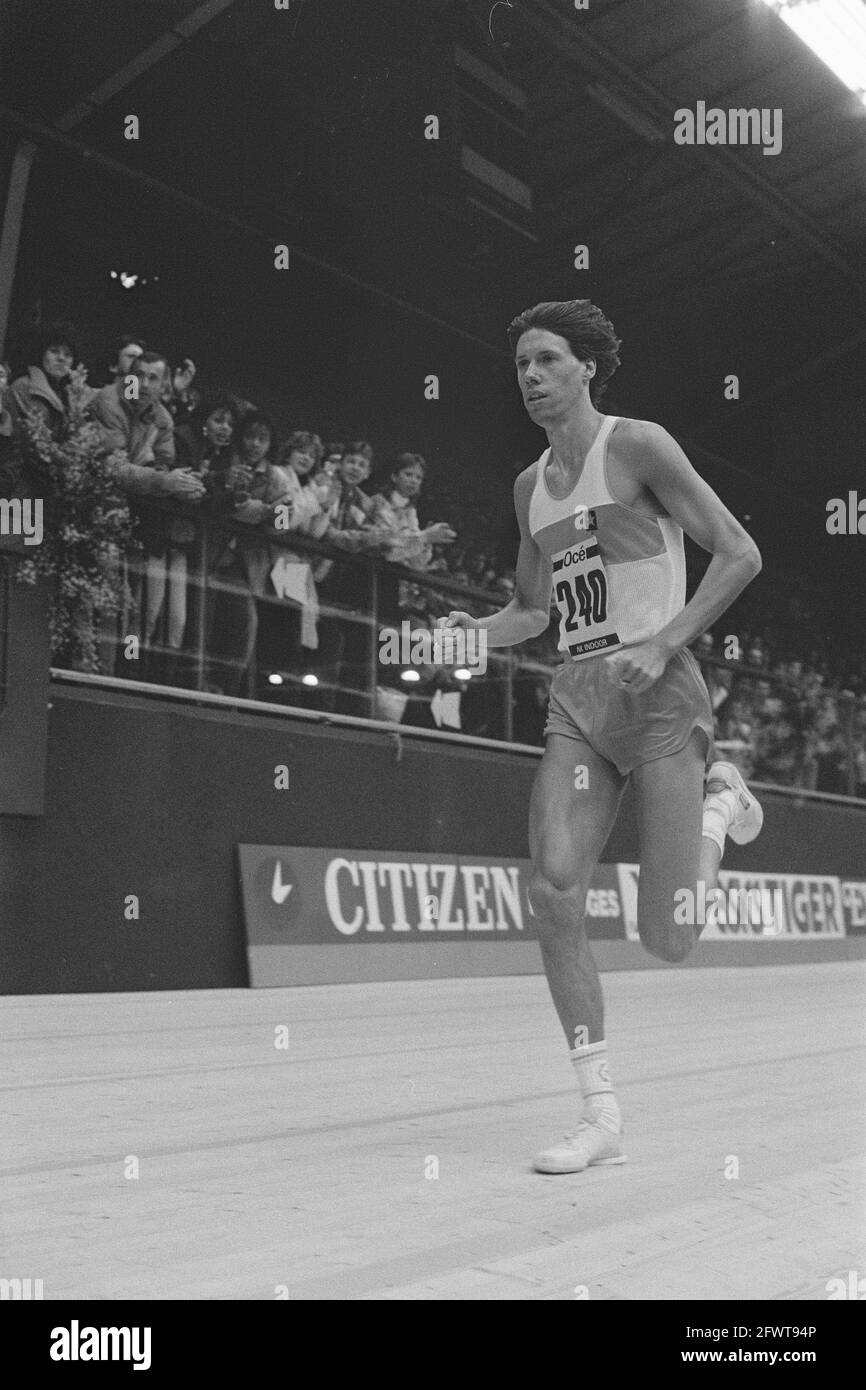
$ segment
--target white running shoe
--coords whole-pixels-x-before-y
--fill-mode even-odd
[[[731,762],[718,761],[712,764],[706,779],[706,795],[732,790],[735,796],[736,807],[726,833],[736,844],[747,844],[754,840],[760,832],[763,824],[764,816],[760,803],[747,787],[737,767]]]
[[[534,1170],[545,1173],[569,1173],[582,1171],[590,1166],[605,1166],[621,1164],[627,1161],[622,1151],[621,1132],[615,1132],[602,1128],[598,1123],[583,1120],[575,1132],[566,1136],[561,1143],[536,1155],[534,1162]]]

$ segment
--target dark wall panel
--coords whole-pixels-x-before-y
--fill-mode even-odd
[[[55,684],[51,687],[45,817],[0,817],[0,990],[21,993],[233,987],[248,983],[234,847],[240,842],[525,856],[528,799],[537,761],[531,755],[475,749],[366,729],[325,727],[274,715],[238,713]],[[727,866],[866,877],[866,812],[765,795],[766,826],[758,844],[728,854]],[[628,801],[602,858],[630,862],[638,856],[633,816]],[[274,790],[274,768],[281,763],[289,767],[290,790]],[[141,904],[139,920],[125,919],[125,899],[134,893]]]

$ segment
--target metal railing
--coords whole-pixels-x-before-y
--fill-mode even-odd
[[[330,542],[225,517],[210,518],[197,507],[136,499],[134,505],[148,528],[150,553],[126,561],[133,602],[119,618],[98,622],[102,674],[295,707],[463,733],[504,742],[542,746],[549,681],[558,663],[556,623],[542,636],[518,647],[489,650],[483,673],[469,674],[452,665],[410,658],[396,663],[382,661],[384,634],[432,632],[437,617],[456,607],[481,618],[502,608],[509,598],[459,583],[443,573],[418,570],[337,547]],[[716,714],[719,751],[760,781],[850,796],[863,795],[858,755],[866,714],[851,694],[821,692],[820,707],[800,698],[801,692],[767,670],[699,655]],[[178,522],[187,526],[187,540],[176,541]]]

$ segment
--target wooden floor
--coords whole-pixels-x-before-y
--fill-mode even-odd
[[[541,977],[338,986],[272,991],[7,998],[0,1001],[4,1119],[0,1152],[4,1197],[0,1219],[0,1278],[42,1278],[45,1298],[290,1299],[825,1299],[828,1279],[866,1268],[864,1232],[864,963],[605,974],[611,1066],[627,1125],[627,1166],[553,1178],[530,1172],[530,1155],[568,1130],[578,1110],[570,1063]]]

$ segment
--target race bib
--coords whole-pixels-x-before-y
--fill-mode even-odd
[[[608,612],[608,577],[601,557],[597,538],[591,535],[586,541],[576,543],[555,555],[552,562],[553,592],[560,616],[559,649],[577,660],[603,651],[611,651],[623,645]]]

